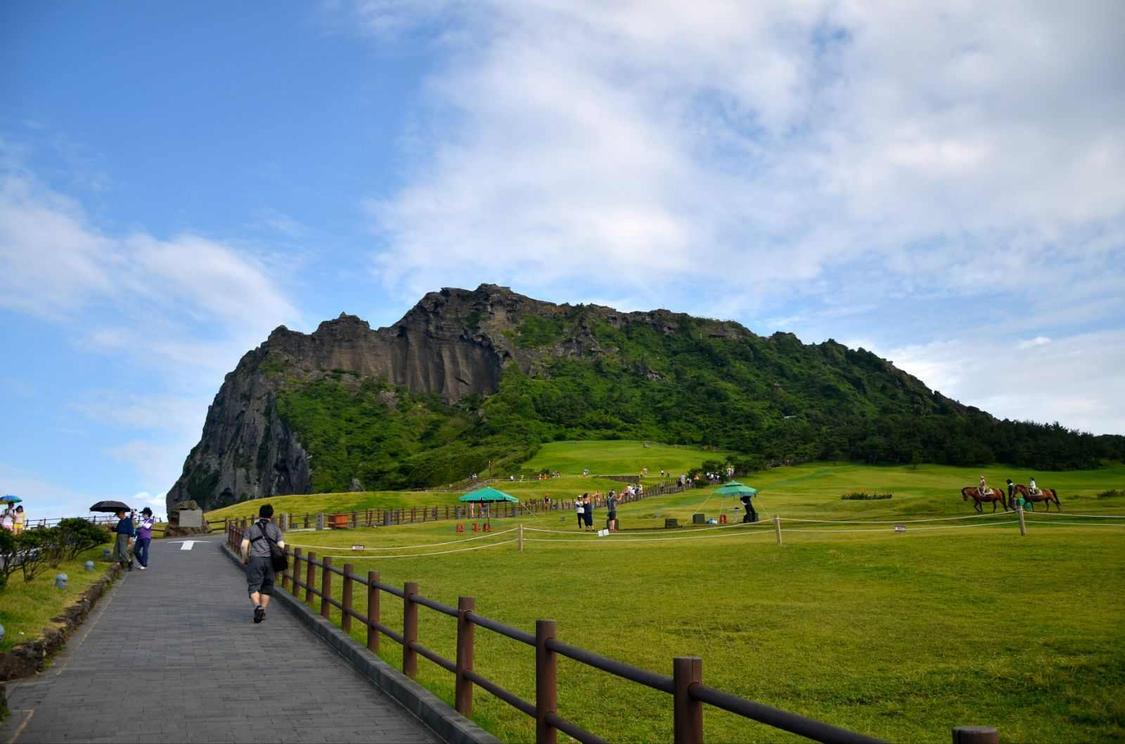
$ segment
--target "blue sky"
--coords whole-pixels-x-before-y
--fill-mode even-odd
[[[1005,417],[1051,422],[1098,433],[1125,431],[1125,5],[1113,2],[1047,3],[703,2],[393,1],[298,3],[72,3],[12,0],[0,6],[0,338],[0,491],[22,495],[35,516],[61,516],[105,496],[159,505],[200,432],[207,405],[240,356],[282,323],[305,331],[345,310],[383,326],[399,318],[426,290],[495,281],[541,299],[675,310],[738,320],[761,334],[788,329],[808,342],[831,338],[878,352],[945,393]]]

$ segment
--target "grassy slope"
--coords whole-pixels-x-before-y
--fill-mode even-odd
[[[99,579],[112,564],[101,560],[101,547],[86,552],[75,561],[65,562],[55,568],[47,567],[30,582],[25,582],[21,572],[17,571],[10,576],[6,588],[0,590],[0,623],[5,627],[6,633],[4,639],[0,644],[0,651],[6,651],[14,645],[37,637],[43,629],[52,626],[51,618],[57,615],[68,605],[76,601],[81,593]],[[54,578],[59,573],[66,573],[68,577],[67,589],[60,591],[54,587]],[[95,559],[95,571],[87,572],[83,566],[87,559]]]
[[[504,482],[495,485],[521,498],[570,497],[582,492],[622,487],[620,483],[595,477],[583,478],[580,473],[587,467],[593,474],[610,475],[639,474],[642,467],[650,468],[648,483],[658,482],[660,468],[675,473],[685,472],[708,459],[722,459],[726,453],[701,449],[621,440],[601,442],[557,442],[544,445],[535,457],[523,465],[524,470],[538,471],[544,468],[562,473],[563,477],[544,481]],[[461,492],[435,491],[368,491],[352,493],[327,493],[273,497],[269,499],[276,511],[295,514],[357,511],[373,508],[392,508],[456,504]],[[255,515],[261,501],[249,501],[208,512],[208,519],[234,518]]]
[[[592,536],[536,534],[559,542],[529,542],[523,554],[510,545],[472,553],[396,559],[348,558],[359,571],[377,569],[390,584],[418,579],[425,595],[454,604],[457,594],[474,594],[481,614],[530,630],[538,617],[556,619],[562,639],[646,668],[668,672],[673,655],[700,655],[708,683],[764,702],[894,740],[947,742],[951,725],[988,722],[1008,741],[1115,741],[1125,735],[1125,631],[1119,622],[1125,610],[1125,528],[1055,525],[1033,514],[1029,537],[1020,539],[1013,525],[952,530],[832,534],[786,530],[785,547],[777,547],[768,526],[727,532],[675,533],[676,537],[720,536],[679,542],[624,542],[640,532],[600,541]],[[820,464],[771,471],[746,479],[762,489],[759,507],[763,514],[839,519],[970,514],[956,489],[975,480],[976,471],[944,467],[882,468]],[[564,715],[615,741],[667,740],[671,713],[667,698],[563,660],[560,667],[560,708]],[[1061,489],[1064,513],[1125,514],[1125,499],[1096,499],[1095,493],[1125,486],[1125,466],[1094,471],[1037,474],[1042,485]],[[533,657],[528,649],[478,630],[477,670],[527,699],[533,699]],[[381,549],[455,539],[451,524],[438,524],[385,530],[290,534],[290,542],[319,550],[358,542]],[[527,719],[478,689],[475,717],[507,741],[531,741],[534,733]],[[629,525],[696,510],[710,489],[621,507],[621,517]],[[708,710],[708,741],[781,741],[778,732]],[[424,645],[453,658],[453,626],[448,619],[423,610],[421,636]],[[423,660],[419,679],[450,700],[451,676]],[[869,502],[841,501],[840,494],[857,490],[893,491],[894,500]],[[522,521],[530,526],[570,529],[570,514],[552,514]],[[385,597],[383,620],[393,627],[401,622],[401,605]],[[385,639],[384,656],[394,664],[400,659],[398,646]],[[1001,483],[1006,470],[986,471],[990,481]],[[703,508],[713,515],[717,498]]]

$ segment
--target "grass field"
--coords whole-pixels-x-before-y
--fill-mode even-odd
[[[1121,741],[1125,730],[1125,527],[1072,514],[1125,515],[1125,498],[1096,498],[1101,491],[1125,489],[1125,466],[1069,473],[1035,473],[1040,484],[1060,490],[1064,516],[1028,515],[1029,535],[1021,538],[1010,514],[910,524],[903,535],[884,525],[823,524],[796,520],[888,521],[972,515],[957,490],[976,481],[977,471],[929,466],[886,468],[816,464],[768,471],[744,479],[761,490],[757,506],[764,519],[782,514],[785,545],[776,546],[771,525],[705,530],[629,531],[603,539],[573,531],[569,512],[519,520],[528,527],[560,532],[532,532],[522,554],[509,542],[512,533],[463,545],[435,545],[458,539],[449,523],[372,530],[289,533],[289,542],[354,564],[356,571],[378,570],[389,584],[416,579],[425,595],[453,605],[458,594],[474,595],[479,613],[530,631],[538,617],[555,619],[563,640],[645,668],[669,674],[673,655],[701,655],[706,683],[753,699],[895,741],[947,742],[953,725],[983,723],[999,727],[1003,742]],[[560,713],[612,741],[640,742],[669,739],[672,713],[668,697],[563,660],[560,665]],[[478,628],[477,671],[527,699],[534,699],[532,650]],[[664,516],[717,515],[732,505],[701,489],[620,507],[626,527],[662,524]],[[475,718],[505,741],[533,741],[531,720],[477,689]],[[705,713],[707,740],[713,742],[780,741],[780,732],[710,709]],[[421,643],[453,659],[454,621],[422,608]],[[451,701],[452,675],[421,659],[419,680]],[[857,490],[894,493],[889,501],[845,501],[839,496]],[[385,595],[383,618],[392,628],[401,623],[401,603]],[[494,543],[505,543],[471,553],[416,555]],[[402,659],[397,645],[385,638],[383,656],[396,665]],[[999,467],[985,471],[998,486],[1008,474],[1017,472]],[[349,554],[348,545],[366,544],[366,556]],[[589,484],[571,475],[558,485]],[[514,526],[494,519],[496,532]]]
[[[660,482],[659,473],[662,468],[674,476],[697,467],[706,459],[723,459],[727,453],[712,450],[623,440],[595,442],[557,442],[544,445],[536,457],[524,464],[523,468],[537,471],[544,469],[560,473],[562,477],[543,480],[505,481],[495,485],[521,498],[568,497],[587,491],[619,489],[622,484],[596,475],[639,475],[644,467],[649,467],[649,476],[643,479],[648,485]],[[402,508],[456,504],[461,492],[439,491],[366,491],[350,493],[307,494],[275,497],[269,499],[276,511],[298,515],[322,512],[347,512],[378,508]],[[208,512],[207,519],[239,518],[256,515],[260,501],[249,501]],[[591,477],[581,476],[584,469],[591,471]]]
[[[47,567],[30,582],[25,582],[21,572],[17,571],[9,577],[7,586],[0,590],[0,622],[5,628],[5,637],[0,643],[0,651],[6,651],[14,645],[39,637],[45,628],[52,626],[51,618],[57,615],[67,606],[77,600],[81,593],[103,576],[112,564],[101,560],[102,547],[85,552],[74,561],[63,562],[56,568]],[[54,584],[55,576],[60,573],[66,573],[68,577],[67,589],[58,590]],[[84,567],[85,560],[95,560],[95,570],[87,572]]]

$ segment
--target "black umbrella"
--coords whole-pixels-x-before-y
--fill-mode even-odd
[[[122,502],[109,500],[110,501],[100,501],[91,506],[89,511],[100,512],[115,513],[121,511],[127,512],[131,511],[130,507]]]

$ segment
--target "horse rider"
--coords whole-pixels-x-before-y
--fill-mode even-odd
[[[1038,496],[1040,494],[1040,490],[1033,475],[1029,480],[1029,486],[1028,484],[1029,493],[1034,496]]]
[[[989,493],[986,483],[985,475],[980,474],[979,480],[978,491],[981,498],[985,498]]]

